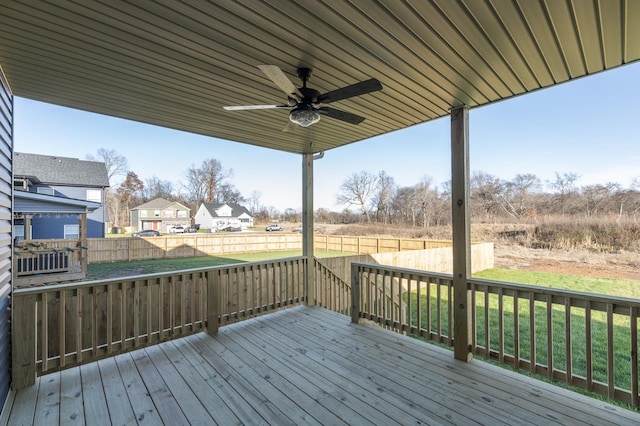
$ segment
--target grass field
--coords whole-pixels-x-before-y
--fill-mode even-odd
[[[222,256],[199,257],[191,258],[161,259],[125,262],[104,263],[88,264],[87,280],[97,280],[137,275],[166,272],[205,267],[219,266],[237,263],[252,262],[282,258],[300,256],[302,251],[296,250],[290,251],[266,252],[253,253],[233,254]],[[327,251],[315,251],[315,256],[319,258],[345,255],[343,253]]]

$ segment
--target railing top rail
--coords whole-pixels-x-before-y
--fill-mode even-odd
[[[206,271],[242,267],[249,267],[273,263],[277,263],[304,260],[305,256],[296,256],[294,257],[281,258],[252,262],[241,262],[230,264],[172,271],[115,278],[103,280],[87,281],[23,288],[17,288],[13,290],[13,295],[16,296],[20,295],[25,296],[31,294],[38,294],[85,287],[90,287],[101,286],[118,283],[124,281],[128,282],[140,280],[145,280],[159,278],[173,275],[189,273],[196,273]]]
[[[582,292],[524,284],[506,282],[494,280],[472,278],[467,280],[469,285],[474,284],[484,286],[488,286],[499,287],[503,289],[526,292],[532,292],[545,295],[569,297],[573,299],[584,300],[606,303],[623,304],[640,308],[640,300],[622,297],[605,295],[603,294]]]
[[[444,279],[451,280],[453,279],[453,275],[451,274],[432,272],[421,270],[390,266],[378,264],[369,263],[361,262],[352,262],[352,266],[361,267],[372,269],[378,269],[388,271],[398,275],[402,274],[407,275],[411,274],[412,275],[425,276]]]

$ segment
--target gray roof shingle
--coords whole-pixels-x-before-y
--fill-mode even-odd
[[[250,216],[252,216],[247,208],[238,204],[230,203],[203,203],[204,207],[208,210],[212,217],[219,217],[216,210],[223,206],[227,205],[232,208],[232,213],[231,217],[235,217],[236,218],[245,213]]]
[[[25,153],[16,152],[14,158],[14,175],[17,177],[25,177],[29,178],[35,182],[57,185],[93,187],[109,187],[108,173],[105,164],[101,162],[82,160],[75,158]]]

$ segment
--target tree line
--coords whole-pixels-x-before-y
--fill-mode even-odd
[[[640,177],[635,178],[627,189],[616,182],[578,186],[579,175],[572,172],[564,173],[556,172],[554,179],[544,182],[533,173],[518,174],[512,179],[504,179],[482,171],[473,171],[470,180],[470,213],[474,221],[514,220],[519,221],[547,216],[578,216],[587,218],[604,216],[637,219],[640,215]],[[336,199],[338,203],[348,206],[344,212],[332,214],[326,211],[317,212],[326,220],[345,222],[374,222],[386,224],[399,224],[423,227],[450,224],[451,198],[451,181],[436,185],[431,177],[426,176],[413,186],[398,186],[392,177],[382,171],[376,174],[366,171],[359,171],[347,177],[342,184]]]
[[[564,173],[556,172],[553,179],[544,182],[533,173],[517,174],[513,179],[504,179],[482,171],[473,171],[470,180],[470,210],[473,221],[489,221],[504,220],[523,221],[548,216],[578,216],[587,218],[598,216],[638,219],[640,215],[640,176],[634,179],[628,188],[614,182],[578,186],[579,175],[572,172]],[[234,203],[246,206],[258,221],[283,220],[289,222],[298,222],[302,219],[300,210],[288,208],[283,211],[261,205],[261,192],[255,191],[244,197],[231,181],[233,170],[224,167],[218,159],[206,159],[199,165],[192,165],[185,171],[183,180],[177,184],[153,176],[145,180],[140,179],[135,172],[129,170],[127,159],[113,150],[100,148],[95,156],[86,156],[90,160],[105,162],[110,183],[115,176],[125,176],[121,183],[107,190],[106,201],[112,224],[116,226],[129,226],[129,210],[157,198],[180,202],[195,214],[201,203]],[[415,185],[403,186],[396,184],[395,179],[384,171],[376,173],[362,171],[351,174],[343,181],[336,197],[336,203],[346,207],[338,213],[321,207],[315,211],[315,221],[327,223],[346,223],[369,222],[423,227],[449,225],[451,218],[451,181],[437,185],[432,177],[424,176]]]

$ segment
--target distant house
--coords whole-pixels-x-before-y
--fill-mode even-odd
[[[25,221],[19,215],[14,220],[15,237],[31,239],[74,239],[78,237],[78,213],[74,210],[48,211],[45,204],[56,204],[56,199],[68,199],[68,203],[62,200],[61,204],[87,205],[87,238],[104,238],[109,213],[105,207],[105,190],[109,185],[107,170],[103,162],[81,160],[73,158],[15,152],[14,160],[14,172],[13,187],[15,192],[21,191],[43,195],[49,197],[20,197],[27,203],[23,208],[30,212],[30,223],[25,230]],[[39,203],[44,208],[38,212],[35,203]]]
[[[134,208],[130,210],[132,232],[144,230],[156,230],[162,232],[169,232],[174,226],[182,226],[187,227],[191,225],[190,209],[187,207],[177,202],[171,201],[161,198],[157,198]]]
[[[230,225],[235,226],[240,226],[243,228],[253,227],[253,218],[248,209],[240,205],[232,203],[202,203],[196,214],[195,219],[196,225],[200,225],[200,228],[204,228],[216,230]]]

